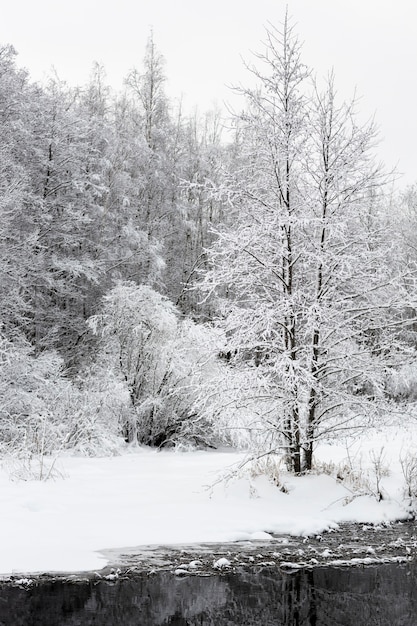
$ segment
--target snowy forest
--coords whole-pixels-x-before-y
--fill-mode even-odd
[[[116,93],[106,83],[105,67],[94,66],[89,84],[72,88],[54,74],[43,85],[32,81],[11,44],[0,46],[0,343],[0,457],[27,459],[72,452],[92,456],[117,454],[132,445],[186,449],[228,446],[248,450],[254,456],[281,455],[288,469],[297,474],[313,469],[315,443],[395,422],[399,425],[417,417],[417,186],[402,188],[400,179],[379,162],[377,124],[363,120],[357,100],[342,102],[337,94],[337,75],[317,80],[289,22],[279,28],[268,27],[258,53],[246,61],[248,84],[234,88],[241,95],[239,111],[184,112],[180,102],[171,102],[165,91],[169,68],[151,35],[141,65],[127,74],[123,91]]]

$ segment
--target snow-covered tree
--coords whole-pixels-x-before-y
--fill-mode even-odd
[[[375,130],[372,124],[360,125],[357,120],[354,103],[338,105],[331,76],[323,92],[309,80],[309,73],[301,61],[298,41],[286,18],[282,33],[271,27],[267,32],[267,51],[258,57],[262,68],[248,67],[258,80],[258,87],[241,90],[247,101],[247,110],[239,117],[244,140],[240,167],[231,172],[228,181],[218,191],[232,206],[234,225],[217,230],[217,241],[208,251],[211,267],[202,277],[200,285],[204,291],[217,295],[222,324],[228,336],[230,362],[237,368],[257,368],[258,396],[263,401],[270,399],[255,427],[263,429],[269,445],[285,450],[288,464],[295,472],[311,469],[314,443],[320,437],[371,420],[378,398],[383,398],[384,372],[389,354],[401,347],[390,345],[392,327],[403,322],[402,313],[409,296],[402,288],[387,259],[387,250],[381,247],[381,223],[378,218],[381,193],[386,179],[373,157]],[[256,394],[253,389],[239,389],[235,400],[241,406]]]
[[[146,285],[139,286],[132,282],[121,282],[103,297],[102,313],[89,319],[89,325],[101,338],[102,351],[100,355],[125,382],[130,396],[132,410],[124,425],[124,435],[127,442],[136,441],[149,445],[166,445],[185,440],[196,443],[210,443],[210,434],[206,425],[196,413],[193,405],[197,388],[205,377],[216,367],[216,336],[189,321],[181,321],[175,307],[169,300]]]
[[[186,121],[182,136],[183,152],[183,167],[179,173],[181,192],[179,199],[179,206],[182,222],[171,254],[177,258],[177,263],[169,263],[177,270],[173,277],[176,285],[175,300],[183,312],[201,319],[206,313],[194,291],[187,289],[195,277],[196,270],[205,266],[206,260],[204,250],[213,240],[212,227],[222,222],[223,203],[212,196],[207,189],[207,181],[211,181],[208,186],[220,184],[226,152],[222,139],[222,120],[220,111],[216,109],[200,116],[196,113]]]

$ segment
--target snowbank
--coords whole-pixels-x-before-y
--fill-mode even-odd
[[[288,493],[284,493],[262,476],[257,478],[241,477],[227,482],[214,484],[219,475],[244,458],[241,453],[225,451],[204,451],[184,453],[139,449],[113,458],[61,458],[57,466],[61,475],[45,482],[11,480],[6,466],[0,471],[0,573],[4,575],[14,573],[95,570],[107,565],[99,550],[126,546],[206,542],[222,542],[246,539],[268,539],[268,532],[313,535],[332,528],[343,521],[379,523],[406,517],[406,503],[404,499],[404,481],[398,459],[403,445],[398,438],[394,446],[392,435],[385,438],[378,436],[373,449],[370,442],[360,461],[361,472],[365,472],[364,463],[371,467],[376,451],[385,445],[390,452],[385,462],[391,465],[390,473],[382,479],[384,498],[380,503],[370,495],[356,496],[348,486],[327,475],[310,475],[299,477],[281,474]],[[341,462],[347,451],[343,446],[324,446],[319,452],[326,462]]]

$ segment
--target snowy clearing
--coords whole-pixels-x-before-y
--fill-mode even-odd
[[[108,458],[60,458],[56,465],[55,478],[44,481],[13,481],[14,470],[4,462],[1,471],[0,574],[94,570],[105,567],[106,561],[100,550],[140,545],[188,544],[202,542],[228,542],[236,540],[267,540],[270,533],[287,533],[295,535],[312,535],[336,527],[339,522],[351,521],[377,523],[406,518],[408,503],[404,495],[405,483],[399,460],[417,439],[408,432],[401,435],[386,431],[367,438],[366,444],[353,441],[348,447],[339,444],[321,446],[316,457],[324,463],[345,464],[348,457],[364,483],[356,485],[356,494],[350,485],[326,474],[296,477],[282,471],[280,477],[288,493],[283,493],[264,476],[252,478],[247,473],[226,482],[216,482],[219,477],[244,458],[244,454],[231,451],[161,452],[143,448],[134,449],[121,456]],[[384,469],[380,487],[383,494],[381,503],[371,495],[356,495],[373,488],[375,457],[383,460]]]

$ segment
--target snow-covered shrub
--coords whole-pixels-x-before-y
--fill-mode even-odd
[[[398,401],[408,401],[413,402],[417,401],[417,360],[404,365],[398,369],[391,370],[388,376],[386,385],[389,396]]]
[[[0,450],[4,453],[8,451],[43,455],[56,445],[57,433],[57,425],[55,421],[54,409],[71,384],[62,377],[63,362],[55,352],[46,352],[34,357],[32,347],[21,337],[16,337],[13,342],[1,334],[0,339]]]
[[[31,346],[21,337],[16,337],[13,341],[0,334],[0,453],[3,458],[19,458],[21,464],[14,474],[20,473],[26,476],[35,476],[41,479],[51,475],[50,461],[46,462],[45,456],[54,457],[64,449],[73,449],[84,454],[102,454],[115,452],[120,445],[120,421],[123,411],[128,409],[128,397],[120,381],[115,381],[113,376],[104,377],[101,371],[80,381],[71,381],[65,378],[62,359],[54,352],[48,351],[36,356]]]
[[[400,462],[406,486],[406,496],[409,501],[410,512],[415,512],[417,505],[417,452],[410,450],[400,456]]]
[[[189,320],[181,320],[175,307],[169,300],[146,285],[139,286],[131,282],[121,282],[103,298],[102,313],[89,319],[89,327],[101,337],[101,359],[109,363],[116,376],[122,377],[129,395],[132,410],[127,414],[123,429],[126,442],[137,441],[144,444],[157,446],[175,444],[186,441],[201,445],[210,444],[212,436],[208,423],[196,410],[194,403],[197,388],[215,365],[216,353],[216,335],[208,329],[199,326]]]
[[[255,478],[259,476],[265,476],[284,493],[288,493],[287,489],[281,478],[282,468],[283,470],[284,459],[282,455],[277,455],[272,453],[270,454],[255,458],[249,463],[249,473],[250,477]]]
[[[370,449],[369,456],[370,463],[365,463],[361,455],[353,458],[348,453],[347,457],[338,463],[330,461],[324,463],[316,461],[314,465],[314,471],[319,474],[326,474],[343,484],[350,494],[346,499],[346,505],[355,498],[362,495],[371,495],[378,501],[384,500],[384,491],[382,485],[382,479],[389,475],[389,469],[383,447],[378,450]]]
[[[123,446],[122,429],[130,410],[129,396],[123,382],[115,377],[113,372],[97,366],[85,372],[76,379],[63,400],[59,409],[62,421],[65,425],[65,432],[62,441],[62,447],[87,456],[98,456],[118,453]]]
[[[381,484],[382,478],[389,475],[389,468],[387,464],[386,455],[382,446],[378,451],[372,450],[370,451],[371,469],[370,474],[371,478],[370,481],[373,494],[377,499],[380,502],[384,497],[383,489]]]
[[[59,468],[57,464],[57,455],[53,456],[40,455],[34,456],[28,454],[22,457],[9,456],[4,459],[2,465],[8,474],[11,481],[46,481],[52,479],[63,479],[64,475]]]

